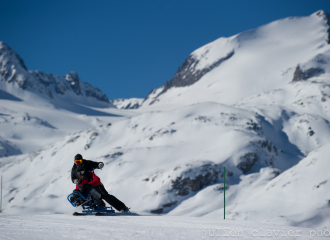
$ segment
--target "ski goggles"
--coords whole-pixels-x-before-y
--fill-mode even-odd
[[[82,160],[76,160],[74,161],[76,165],[81,164],[82,164]]]
[[[79,171],[81,172],[77,172],[77,174],[78,176],[83,175],[85,171]]]

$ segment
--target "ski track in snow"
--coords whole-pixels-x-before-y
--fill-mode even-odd
[[[152,239],[213,239],[263,239],[267,238],[282,239],[325,239],[324,235],[328,234],[326,230],[310,229],[285,226],[270,224],[227,220],[202,218],[186,217],[152,216],[74,216],[63,214],[23,215],[18,215],[0,214],[0,240],[34,240],[83,239],[97,240],[110,239],[141,239],[145,240]]]

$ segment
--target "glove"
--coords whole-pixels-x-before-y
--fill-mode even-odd
[[[78,184],[78,179],[76,179],[72,182],[75,184]]]
[[[100,170],[101,169],[104,167],[104,163],[102,162],[100,162],[98,166]]]

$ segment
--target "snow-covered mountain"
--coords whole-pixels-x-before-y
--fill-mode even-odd
[[[318,11],[310,16],[304,17],[294,17],[278,20],[255,29],[249,30],[228,38],[220,38],[192,52],[171,80],[159,88],[152,91],[146,98],[142,107],[152,107],[157,108],[162,106],[167,107],[188,105],[194,103],[209,101],[214,101],[226,104],[234,104],[243,98],[263,92],[285,87],[291,81],[301,79],[305,80],[328,71],[329,67],[327,63],[329,54],[329,14],[323,11]]]
[[[109,192],[123,201],[135,212],[142,214],[163,214],[180,216],[209,217],[222,216],[224,209],[224,189],[226,189],[226,219],[258,221],[308,227],[327,227],[330,222],[329,194],[326,188],[329,179],[327,171],[330,139],[330,74],[329,15],[321,10],[309,16],[287,18],[226,38],[221,38],[194,51],[181,66],[171,81],[150,93],[140,108],[133,111],[114,109],[102,110],[112,114],[116,111],[130,117],[116,118],[111,124],[102,124],[73,132],[50,144],[45,143],[41,149],[31,154],[20,154],[14,149],[10,150],[16,155],[1,158],[0,171],[4,176],[4,213],[34,212],[49,212],[66,213],[74,210],[64,199],[74,186],[69,182],[73,156],[79,152],[87,159],[105,162],[104,170],[96,172]],[[12,104],[20,101],[9,96],[6,101]],[[226,185],[222,182],[226,167]],[[47,121],[47,125],[54,126],[53,122]],[[14,122],[7,118],[8,125]],[[112,116],[105,115],[104,121]],[[4,142],[9,138],[2,136]]]
[[[0,157],[34,152],[45,146],[58,140],[68,134],[88,128],[110,123],[118,120],[125,116],[131,116],[131,113],[116,110],[102,91],[86,83],[81,82],[76,72],[71,72],[64,77],[57,76],[50,74],[46,74],[40,71],[28,71],[21,57],[14,51],[7,46],[4,42],[0,42],[0,125],[1,129],[0,134]]]
[[[11,94],[15,95],[22,92],[23,89],[26,92],[32,92],[46,97],[50,99],[59,98],[67,100],[73,100],[85,104],[88,102],[98,102],[92,100],[97,100],[100,102],[109,103],[109,101],[105,94],[100,90],[90,85],[90,84],[81,82],[76,72],[71,72],[63,77],[58,76],[51,74],[46,74],[40,71],[29,71],[25,65],[23,59],[7,45],[3,42],[0,42],[0,89],[1,89]]]
[[[115,99],[110,101],[113,105],[119,109],[138,109],[141,105],[144,99],[140,98],[130,98],[128,99]]]

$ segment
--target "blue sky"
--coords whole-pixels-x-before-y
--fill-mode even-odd
[[[23,58],[28,69],[37,70],[63,76],[71,71],[76,71],[83,82],[87,82],[101,89],[110,99],[135,97],[144,98],[150,90],[160,87],[164,82],[171,79],[179,67],[192,51],[220,37],[228,37],[243,31],[254,28],[278,19],[293,16],[307,16],[318,10],[322,9],[330,13],[330,0],[193,0],[130,0],[95,0],[91,1],[83,0],[69,0],[63,1],[37,0],[0,0],[0,41],[4,41]]]

